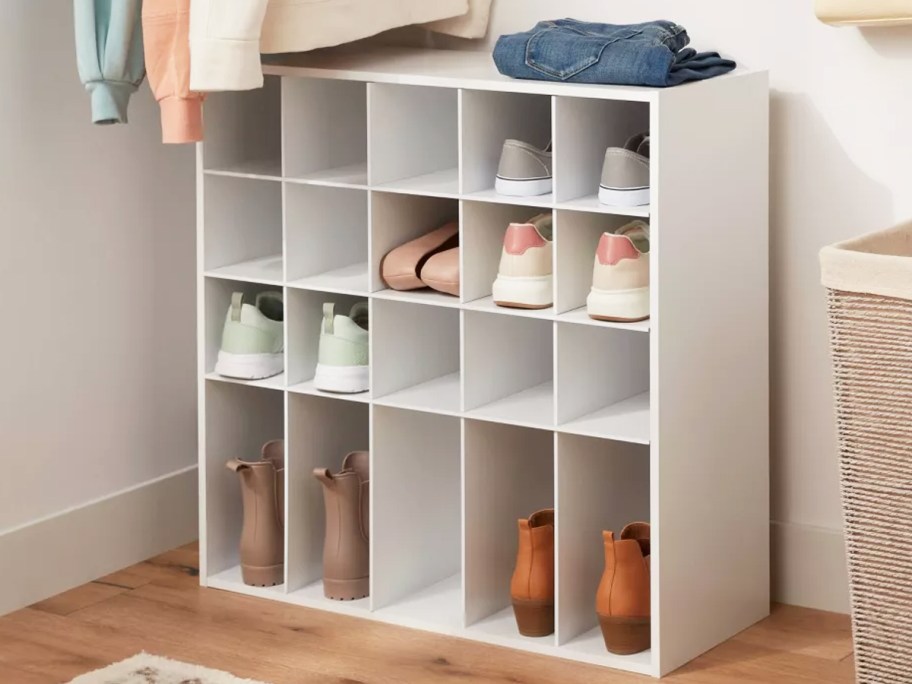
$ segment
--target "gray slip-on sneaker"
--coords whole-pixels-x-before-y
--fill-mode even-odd
[[[599,201],[603,204],[614,206],[637,206],[650,204],[650,160],[649,156],[650,138],[648,133],[641,133],[629,139],[623,148],[608,148],[605,157],[599,191]]]
[[[552,192],[553,182],[551,145],[544,151],[522,141],[508,139],[504,143],[495,182],[495,189],[498,194],[513,196],[538,196]]]

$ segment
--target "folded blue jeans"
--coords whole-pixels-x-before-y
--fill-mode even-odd
[[[493,55],[496,66],[502,74],[515,78],[569,82],[664,87],[717,76],[733,70],[737,64],[715,52],[700,52],[688,47],[690,39],[684,27],[664,20],[628,25],[616,25],[584,22],[572,19],[539,22],[531,31],[501,36],[496,43]]]

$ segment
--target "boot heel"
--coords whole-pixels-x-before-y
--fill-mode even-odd
[[[245,565],[241,564],[243,583],[250,586],[269,587],[283,584],[284,580],[284,564],[262,567]]]
[[[520,634],[524,636],[535,637],[542,637],[554,633],[554,603],[538,600],[514,598],[512,600],[515,617]]]
[[[324,588],[324,597],[334,600],[354,600],[366,598],[369,594],[369,577],[347,580],[341,580],[324,578],[323,582]]]
[[[609,652],[619,655],[629,655],[641,652],[649,649],[651,644],[651,635],[650,618],[635,618],[613,617],[599,615],[599,620],[606,648]]]

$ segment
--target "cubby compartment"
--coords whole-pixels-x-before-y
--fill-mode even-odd
[[[531,427],[553,428],[555,422],[553,372],[553,323],[532,318],[466,311],[464,345],[465,380],[464,386],[465,408],[470,417]]]
[[[382,262],[391,250],[428,233],[451,221],[459,221],[459,204],[457,200],[382,192],[372,192],[371,197],[371,289],[378,297],[455,307],[459,306],[460,297],[426,288],[404,291],[389,289],[382,277]]]
[[[259,460],[262,446],[268,441],[284,438],[284,397],[282,393],[262,388],[235,384],[206,381],[204,391],[207,410],[205,416],[204,468],[202,472],[207,530],[201,552],[205,555],[204,568],[209,584],[256,595],[280,595],[284,593],[285,585],[263,588],[244,585],[241,576],[239,549],[243,512],[239,476],[225,466],[230,459]]]
[[[433,625],[446,631],[461,629],[463,614],[461,570],[462,561],[461,470],[461,422],[458,418],[376,406],[373,415],[373,441],[371,481],[372,550],[371,605],[380,618],[415,626]]]
[[[286,468],[287,508],[285,529],[287,549],[287,587],[289,601],[336,611],[363,614],[369,610],[369,599],[338,601],[326,598],[323,592],[323,554],[325,534],[325,511],[322,484],[312,475],[315,468],[327,468],[334,473],[339,472],[346,454],[355,451],[368,451],[370,443],[370,425],[369,406],[362,403],[341,402],[327,397],[290,394],[288,398],[288,440],[286,446]]]
[[[276,77],[265,77],[263,89],[236,92],[212,93],[208,95],[204,106],[205,140],[203,149],[204,169],[209,172],[250,177],[266,177],[278,179],[282,175],[281,162],[281,142],[280,79]]]
[[[503,643],[522,641],[554,645],[555,637],[528,638],[519,634],[512,609],[510,583],[515,566],[518,544],[518,520],[529,517],[534,512],[554,506],[554,438],[552,432],[466,419],[464,428],[465,594],[465,616],[468,629],[492,641]]]
[[[335,306],[335,314],[348,315],[353,305],[359,302],[365,302],[368,298],[341,294],[289,288],[287,292],[286,307],[286,373],[288,390],[293,393],[312,394],[341,400],[365,403],[370,401],[371,391],[358,393],[344,394],[324,392],[315,388],[313,383],[318,357],[319,344],[323,319],[323,304],[332,302]]]
[[[558,611],[556,621],[558,643],[565,648],[625,669],[648,672],[651,662],[650,651],[625,657],[614,655],[606,651],[595,610],[596,592],[604,570],[603,531],[614,531],[616,539],[628,523],[650,521],[650,455],[648,446],[559,433],[557,437],[557,505],[558,573],[556,586]]]
[[[377,404],[421,411],[458,415],[461,410],[460,387],[460,312],[453,308],[418,305],[407,302],[374,299],[372,304],[371,339],[372,392]]]
[[[558,431],[637,443],[648,444],[650,440],[650,344],[649,335],[640,331],[558,323],[556,359]]]
[[[204,280],[205,312],[205,329],[204,374],[207,379],[220,382],[246,385],[277,390],[282,390],[285,386],[285,373],[259,380],[243,380],[218,375],[214,371],[221,343],[223,330],[234,291],[243,293],[245,303],[253,304],[258,293],[266,291],[281,291],[282,287],[270,287],[259,284],[208,277]]]
[[[462,205],[462,231],[461,240],[463,267],[462,274],[462,290],[467,309],[543,318],[551,318],[554,308],[535,309],[505,308],[494,304],[492,297],[492,287],[497,275],[503,248],[504,235],[510,223],[525,223],[538,214],[551,210],[516,204],[506,204],[466,201]]]
[[[282,285],[284,281],[282,211],[282,187],[280,182],[267,180],[208,175],[204,179],[203,197],[205,218],[203,244],[205,273],[209,276],[276,285]]]
[[[295,124],[285,128],[284,146],[285,178],[330,185],[367,186],[367,93],[365,83],[306,78],[302,79],[284,79],[282,95],[283,120]]]
[[[518,198],[499,195],[493,189],[504,142],[508,139],[517,139],[544,150],[553,140],[552,125],[552,100],[551,96],[506,92],[463,90],[461,94],[462,126],[462,172],[463,192],[473,199],[510,202]],[[554,199],[553,192],[546,195],[522,198],[523,202],[531,205],[550,206]]]
[[[616,207],[603,205],[597,200],[606,149],[610,147],[623,147],[629,137],[650,130],[650,112],[648,103],[605,99],[566,97],[557,96],[555,100],[555,146],[560,154],[555,158],[556,198],[563,207],[636,216],[648,216],[650,207]]]
[[[368,294],[370,287],[368,267],[368,192],[364,190],[288,183],[286,187],[285,210],[287,275],[289,286],[348,294]]]
[[[370,83],[368,87],[369,98],[370,182],[372,186],[402,192],[454,197],[459,193],[458,150],[458,91],[451,89],[392,84]]]
[[[605,232],[613,232],[633,220],[628,217],[576,211],[557,211],[555,260],[556,286],[555,309],[560,316],[559,320],[590,324],[605,327],[616,327],[640,330],[649,330],[649,320],[632,323],[620,323],[590,319],[586,309],[586,300],[592,286],[594,259],[601,235]]]

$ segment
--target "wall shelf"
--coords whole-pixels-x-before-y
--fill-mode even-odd
[[[198,153],[200,333],[201,582],[204,586],[655,676],[669,672],[768,614],[768,94],[766,73],[740,71],[707,81],[665,90],[508,80],[495,73],[488,54],[380,48],[358,52],[328,50],[269,62],[261,91],[212,94],[206,102],[207,139]],[[346,451],[371,451],[371,597],[355,602],[331,602],[321,593],[322,493],[309,473],[316,466],[338,467]],[[286,583],[266,590],[242,585],[239,568],[240,499],[236,480],[223,463],[280,436],[286,440]],[[603,563],[600,531],[647,519],[652,525],[652,650],[632,656],[612,656],[604,647],[592,605]],[[594,321],[585,312],[595,246],[602,231],[615,229],[635,216],[651,221],[651,319],[631,324]],[[283,289],[286,315],[285,373],[247,384],[213,374],[220,336],[232,291],[253,295],[267,289]],[[548,505],[556,508],[556,633],[538,640],[519,636],[510,607],[509,582],[516,551],[516,519]],[[495,306],[490,292],[506,224],[543,211],[554,211],[554,306],[538,311]],[[340,312],[365,299],[371,306],[371,392],[349,396],[323,392],[312,386],[323,302],[333,302]],[[390,249],[451,219],[460,221],[461,294],[388,290],[380,277],[380,261]],[[605,149],[646,128],[652,133],[651,207],[613,208],[597,203],[599,171]],[[530,198],[502,197],[491,187],[502,142],[507,137],[554,144],[554,194]]]

